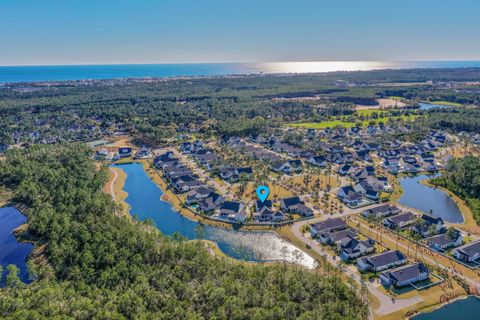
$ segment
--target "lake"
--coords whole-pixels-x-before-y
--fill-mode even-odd
[[[480,299],[474,296],[470,296],[465,299],[458,300],[444,306],[438,309],[428,313],[419,314],[411,319],[415,320],[455,320],[459,319],[464,320],[476,320],[480,319]]]
[[[422,175],[401,178],[400,183],[404,192],[399,200],[400,204],[429,213],[431,209],[433,215],[451,223],[461,223],[464,221],[463,216],[457,205],[450,196],[441,190],[426,186],[419,182],[430,178],[432,176]]]
[[[0,287],[5,286],[5,277],[7,273],[6,267],[11,264],[16,265],[20,271],[19,275],[21,280],[26,283],[30,282],[26,260],[33,248],[33,244],[29,243],[18,242],[12,231],[27,221],[26,217],[19,212],[15,207],[4,207],[0,209],[0,264],[3,268],[3,274],[2,281],[0,281]]]
[[[302,265],[308,268],[313,268],[316,263],[314,259],[290,243],[282,239],[274,232],[237,231],[230,229],[225,229],[201,224],[185,217],[173,209],[170,203],[160,199],[163,194],[162,190],[149,178],[141,164],[133,163],[129,164],[114,165],[123,170],[127,175],[124,188],[128,195],[125,201],[130,205],[130,214],[135,215],[142,221],[148,218],[152,219],[159,230],[164,234],[169,235],[178,232],[189,239],[206,239],[215,242],[223,253],[236,259],[256,262],[282,260]]]
[[[420,107],[420,110],[428,110],[440,108],[447,108],[454,107],[456,106],[450,105],[437,104],[423,103],[419,103]]]
[[[429,68],[447,68],[480,67],[480,61],[413,61],[397,62],[375,61],[312,61],[310,62],[287,62],[253,63],[216,63],[194,64],[121,64],[99,65],[67,65],[33,66],[0,66],[0,83],[9,82],[60,81],[65,80],[104,79],[122,78],[168,77],[187,76],[211,76],[270,73],[300,73],[346,71],[360,71],[384,69]]]

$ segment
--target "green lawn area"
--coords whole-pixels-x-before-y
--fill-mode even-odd
[[[445,105],[449,106],[462,107],[463,105],[459,103],[452,102],[446,101],[429,101],[431,102],[426,101],[426,103],[440,105]]]
[[[358,115],[369,116],[374,113],[379,113],[381,112],[388,113],[388,111],[376,109],[360,109],[362,110],[357,110],[355,113]]]
[[[298,123],[291,123],[286,125],[293,127],[299,127],[309,129],[319,129],[332,128],[337,126],[341,126],[346,128],[350,128],[355,126],[357,122],[361,122],[363,126],[367,126],[371,120],[366,120],[362,122],[360,121],[348,122],[340,120],[333,120],[331,121],[325,121],[317,123],[312,122]],[[381,122],[386,123],[390,119],[395,121],[401,118],[405,121],[411,121],[415,119],[418,115],[411,115],[409,116],[404,115],[400,116],[395,116],[380,118],[374,120],[377,124]]]
[[[355,123],[350,122],[346,122],[338,120],[334,120],[336,121],[326,121],[318,123],[312,123],[314,122],[306,123],[294,123],[288,124],[288,126],[295,127],[300,127],[310,129],[321,129],[330,128],[338,126],[342,126],[347,128],[354,127]]]
[[[400,101],[404,99],[405,99],[405,98],[398,96],[391,96],[388,98],[396,101]]]

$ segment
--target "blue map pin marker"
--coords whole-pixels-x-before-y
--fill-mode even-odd
[[[256,193],[259,199],[262,203],[266,200],[270,192],[268,187],[263,185],[257,186]]]

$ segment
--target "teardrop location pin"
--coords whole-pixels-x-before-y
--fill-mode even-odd
[[[268,187],[263,185],[257,186],[256,193],[259,199],[262,203],[267,199],[270,191]]]

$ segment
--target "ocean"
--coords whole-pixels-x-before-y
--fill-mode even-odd
[[[219,63],[197,64],[127,64],[105,65],[74,65],[30,66],[0,66],[0,83],[75,80],[98,79],[160,77],[196,76],[215,76],[228,75],[286,73],[307,73],[341,71],[360,71],[384,69],[434,68],[480,67],[480,61],[426,61],[404,62],[354,61],[345,61],[341,62],[330,61],[326,62],[284,62],[262,63]]]

